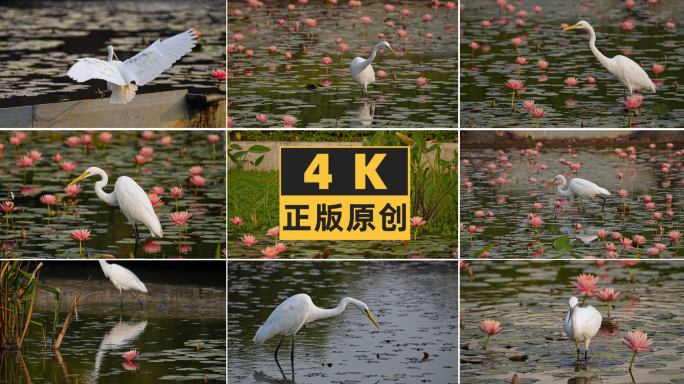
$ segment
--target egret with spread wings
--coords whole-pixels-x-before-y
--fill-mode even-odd
[[[153,80],[165,70],[169,68],[184,55],[192,50],[196,43],[196,31],[190,29],[163,41],[157,40],[147,48],[126,61],[112,61],[112,57],[118,59],[111,45],[107,47],[108,56],[106,61],[94,58],[87,58],[79,59],[68,71],[67,75],[78,82],[84,82],[93,78],[106,80],[108,89],[112,91],[110,102],[114,104],[125,104],[133,99],[138,88]]]

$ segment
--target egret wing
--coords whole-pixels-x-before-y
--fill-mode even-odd
[[[121,266],[117,264],[111,264],[110,279],[115,285],[118,289],[127,290],[137,290],[142,292],[147,293],[147,290],[145,286],[135,274],[126,268]]]
[[[618,55],[613,58],[616,64],[616,68],[614,73],[618,78],[623,79],[639,88],[649,89],[655,92],[655,85],[642,67],[631,59],[621,55]]]
[[[587,307],[581,308],[577,308],[581,310],[582,324],[583,325],[582,332],[585,338],[593,338],[598,332],[600,328],[602,321],[602,316],[599,311],[592,306],[588,305]]]
[[[163,231],[159,219],[154,210],[149,198],[142,188],[132,179],[126,176],[120,176],[115,184],[115,191],[120,208],[127,217],[137,223],[142,223],[147,226],[153,235],[163,237]]]
[[[306,300],[306,295],[299,294],[288,299],[279,305],[271,314],[265,323],[259,329],[253,340],[256,343],[261,343],[279,334],[286,335],[293,334],[305,323],[308,313],[308,300]]]
[[[603,195],[612,195],[609,191],[587,180],[582,179],[578,178],[572,178],[569,183],[571,187],[575,192],[577,194],[586,196]]]
[[[172,66],[173,63],[192,50],[196,43],[197,36],[192,28],[163,41],[157,40],[147,48],[131,58],[123,62],[135,76],[136,85],[141,86],[154,79],[162,73],[166,69]]]
[[[93,58],[83,58],[78,60],[68,71],[67,75],[78,82],[84,82],[93,78],[105,80],[112,83],[123,86],[127,85],[126,81],[105,61]]]

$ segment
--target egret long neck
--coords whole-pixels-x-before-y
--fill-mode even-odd
[[[567,182],[565,178],[561,176],[560,177],[562,184],[558,186],[558,191],[561,196],[567,197],[572,195],[572,193],[569,188],[566,190],[563,189],[567,186]]]
[[[377,50],[380,48],[380,45],[376,45],[373,50],[369,58],[361,62],[359,72],[363,71],[364,70],[371,64],[374,59],[376,55]]]
[[[98,197],[102,200],[109,204],[117,204],[117,199],[115,193],[108,194],[103,191],[103,187],[107,186],[108,181],[108,177],[104,171],[96,173],[102,177],[102,180],[95,183],[95,190]]]
[[[327,309],[319,308],[314,305],[314,306],[309,317],[308,322],[310,322],[322,319],[333,317],[338,315],[344,311],[346,307],[353,299],[345,298],[340,301],[338,307],[331,309]]]
[[[609,58],[605,56],[596,48],[595,43],[596,39],[596,35],[593,29],[594,28],[588,29],[590,36],[590,43],[589,41],[590,48],[593,53],[600,62],[605,67],[612,73],[612,64]]]

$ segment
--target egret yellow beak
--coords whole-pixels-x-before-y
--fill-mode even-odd
[[[548,184],[546,188],[548,188],[554,185],[554,184],[556,180],[557,179],[552,179],[554,180],[551,180]]]
[[[90,172],[86,172],[84,173],[76,179],[72,181],[72,182],[68,184],[71,185],[85,178],[90,175]]]
[[[366,311],[365,311],[371,321],[375,324],[378,329],[380,329],[379,325],[377,323],[374,319],[373,317],[367,309]]]
[[[390,46],[386,47],[398,58],[399,58],[396,52],[394,51],[393,50]]]
[[[576,24],[567,28],[563,29],[563,31],[571,30],[577,28],[581,26],[581,24],[577,23],[579,24]]]

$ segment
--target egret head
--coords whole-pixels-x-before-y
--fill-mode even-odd
[[[585,21],[582,20],[576,24],[562,30],[565,31],[575,29],[585,29],[590,30],[588,29],[593,29],[589,23]]]
[[[382,41],[382,42],[378,44],[388,49],[398,58],[399,58],[396,52],[394,51],[393,50],[390,45],[387,41]]]
[[[68,184],[71,185],[86,178],[94,175],[97,174],[96,170],[100,170],[94,167],[90,167],[81,175],[70,183]]]
[[[362,312],[375,324],[378,329],[380,329],[379,325],[377,323],[374,319],[369,310],[366,304],[357,300],[355,301],[357,302],[351,302]]]
[[[119,60],[115,53],[114,52],[113,46],[109,45],[107,48],[108,57],[108,61],[111,61],[112,57],[116,58],[116,60]]]
[[[578,304],[578,300],[575,296],[571,297],[568,304],[569,304],[570,308],[570,315],[572,318],[572,315]]]

